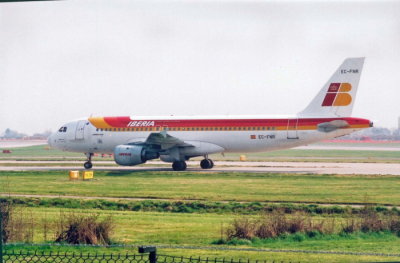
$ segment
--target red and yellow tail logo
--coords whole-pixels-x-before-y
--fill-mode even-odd
[[[322,103],[322,106],[347,106],[352,102],[352,98],[350,94],[347,92],[351,91],[352,87],[350,83],[331,83],[328,90],[326,95]]]

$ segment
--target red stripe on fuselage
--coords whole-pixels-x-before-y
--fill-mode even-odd
[[[130,117],[104,117],[104,120],[111,126],[117,128],[123,128],[132,127],[134,126],[127,126],[134,121],[143,123],[144,122],[148,123],[154,121],[154,125],[139,125],[136,127],[153,127],[157,126],[180,127],[240,127],[279,126],[287,126],[289,119],[191,119],[159,120],[154,120],[148,119],[147,121],[130,119]],[[321,123],[328,122],[335,120],[342,120],[346,121],[351,125],[369,125],[370,121],[366,119],[348,117],[350,118],[299,118],[297,122],[297,127],[317,125]],[[296,118],[290,118],[292,126],[296,124]]]
[[[127,126],[131,120],[130,117],[122,116],[124,117],[104,117],[104,121],[108,124],[113,127],[127,127]]]

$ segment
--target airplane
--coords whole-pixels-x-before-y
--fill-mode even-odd
[[[214,116],[210,117],[202,116],[195,117],[187,116],[170,116],[158,117],[154,116],[92,117],[76,120],[65,124],[48,138],[49,146],[65,151],[82,152],[88,157],[84,165],[85,169],[92,169],[92,158],[95,153],[113,154],[116,163],[123,166],[132,166],[142,164],[149,160],[160,158],[162,161],[171,163],[174,171],[184,171],[187,167],[186,161],[194,157],[203,156],[199,166],[204,169],[212,169],[215,163],[209,158],[209,154],[222,153],[236,153],[263,152],[291,148],[341,136],[366,128],[373,127],[373,123],[367,119],[351,117],[353,107],[364,62],[364,58],[347,58],[335,72],[307,107],[295,115],[288,117],[248,116]]]

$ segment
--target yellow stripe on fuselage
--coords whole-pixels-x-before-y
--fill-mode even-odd
[[[88,118],[89,122],[91,122],[91,124],[97,128],[102,129],[109,128],[113,128],[113,127],[106,123],[103,117],[92,117]]]

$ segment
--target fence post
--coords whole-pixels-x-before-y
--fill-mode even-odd
[[[157,261],[156,248],[155,250],[149,253],[149,259],[150,263],[156,263]]]
[[[157,252],[156,247],[148,246],[142,246],[138,248],[138,252],[141,253],[149,253],[149,262],[152,263],[156,263],[157,261]],[[0,263],[2,263],[1,261]]]
[[[3,212],[0,205],[0,263],[3,263],[3,222],[2,215],[3,217]]]

